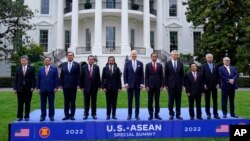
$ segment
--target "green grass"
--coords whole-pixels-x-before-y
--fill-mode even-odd
[[[3,141],[7,141],[8,139],[8,124],[15,120],[16,118],[17,100],[16,95],[11,92],[4,91],[3,93],[1,90],[0,95],[0,140]],[[235,103],[236,107],[235,108],[236,114],[246,118],[250,119],[250,109],[249,111],[250,103],[250,95],[249,97],[250,92],[248,91],[237,91],[236,94]],[[193,138],[187,139],[170,139],[168,140],[181,141],[203,141],[207,140],[212,141],[225,141],[229,139],[227,138]],[[123,91],[119,94],[118,99],[118,107],[121,108],[127,108],[127,95],[126,91]],[[101,90],[98,94],[97,102],[97,106],[100,108],[105,108],[106,106],[105,95]],[[41,108],[40,107],[40,101],[38,93],[34,93],[33,96],[31,106],[32,110]],[[63,108],[63,96],[62,91],[58,91],[56,95],[55,106],[57,108]],[[165,89],[161,94],[160,103],[161,107],[167,108],[167,93]],[[78,91],[76,103],[77,108],[83,108],[83,95],[81,91]],[[141,103],[141,107],[147,108],[147,93],[144,91],[141,92],[141,97],[140,101]],[[188,107],[187,97],[183,92],[182,101],[182,107]],[[220,100],[220,92],[218,98],[219,105],[219,109],[221,109]],[[168,114],[168,111],[162,111],[161,109],[161,114]],[[202,107],[204,107],[204,97],[202,97]],[[166,141],[168,139],[155,139],[158,140]],[[151,139],[147,140],[150,141]],[[144,113],[147,114],[149,113]],[[203,115],[205,114],[204,112]]]

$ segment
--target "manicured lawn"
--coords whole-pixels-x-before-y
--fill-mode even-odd
[[[16,115],[17,103],[16,95],[11,92],[2,92],[1,90],[0,95],[0,141],[7,141],[8,139],[8,123],[9,123],[16,119]],[[236,96],[235,104],[236,106],[235,108],[236,114],[242,117],[249,118],[250,120],[250,91],[237,91]],[[158,139],[164,141],[168,140],[181,141],[181,140],[186,141],[207,141],[205,140],[214,141],[225,141],[229,139],[227,138],[202,138],[204,139],[197,138],[194,138],[190,139]],[[127,106],[127,96],[126,91],[123,91],[119,94],[118,99],[118,107],[122,108],[126,108]],[[106,108],[105,95],[101,90],[98,94],[97,106],[99,107]],[[31,106],[32,106],[32,110],[41,108],[40,107],[40,101],[38,93],[34,93],[33,96]],[[63,108],[63,96],[62,91],[58,91],[56,95],[56,105],[55,103],[56,108]],[[166,108],[167,106],[167,93],[165,89],[161,94],[161,98],[160,102],[162,107]],[[77,107],[82,108],[83,108],[83,95],[81,91],[78,91],[76,103]],[[141,107],[147,107],[147,95],[146,91],[142,91],[141,94]],[[182,101],[182,107],[188,107],[187,98],[187,97],[183,92]],[[219,95],[219,100],[218,98],[219,105],[219,109],[221,109],[220,98],[220,93]],[[204,107],[204,96],[202,99],[202,107]],[[167,114],[168,114],[168,111],[160,111]],[[147,140],[150,141],[151,139]],[[205,113],[202,114],[205,115]]]

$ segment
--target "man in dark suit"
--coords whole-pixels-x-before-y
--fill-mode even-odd
[[[222,96],[222,106],[223,118],[227,118],[227,104],[228,98],[229,96],[230,109],[230,113],[231,117],[237,118],[239,117],[235,115],[234,106],[235,91],[238,87],[237,82],[237,80],[239,76],[235,67],[230,65],[230,58],[228,57],[224,57],[223,59],[223,63],[224,65],[219,68],[220,80],[221,84]]]
[[[88,118],[89,112],[90,100],[91,98],[91,114],[93,118],[93,119],[97,119],[96,112],[96,106],[97,94],[98,90],[101,86],[100,75],[100,71],[98,66],[94,64],[95,58],[93,55],[89,55],[88,58],[88,64],[82,67],[81,74],[80,82],[80,86],[83,91],[84,95],[84,115],[83,119],[85,120]]]
[[[63,63],[62,63],[61,67],[60,82],[59,86],[63,89],[64,97],[64,110],[65,118],[64,116],[63,120],[69,120],[67,119],[75,120],[74,116],[75,114],[75,108],[76,108],[75,104],[76,98],[77,88],[79,88],[80,76],[80,64],[74,61],[73,62],[74,54],[73,52],[69,52],[68,51],[67,56],[68,61]],[[69,114],[69,110],[70,108],[70,112]]]
[[[145,72],[145,85],[146,89],[148,92],[148,106],[149,116],[148,120],[152,120],[153,118],[153,112],[155,117],[155,118],[160,120],[163,119],[159,116],[160,108],[159,102],[160,96],[160,92],[163,88],[164,87],[163,82],[163,68],[161,64],[156,62],[158,58],[158,56],[156,53],[152,53],[151,56],[151,58],[152,62],[151,62],[146,65]],[[154,113],[153,106],[153,100],[155,97],[155,113]]]
[[[210,106],[210,101],[211,95],[212,93],[213,106],[213,110],[214,118],[219,119],[220,119],[219,114],[218,116],[218,111],[217,94],[217,90],[219,87],[219,77],[218,66],[214,63],[213,62],[213,55],[211,54],[207,54],[206,57],[206,63],[202,65],[201,72],[203,79],[204,88],[205,92],[205,108],[207,116],[207,119],[211,119]]]
[[[37,88],[39,95],[40,93],[41,107],[41,114],[40,121],[44,121],[47,114],[46,115],[46,110],[47,100],[48,98],[49,110],[49,117],[51,121],[54,121],[54,117],[55,111],[54,105],[55,93],[57,92],[58,86],[58,71],[56,67],[50,65],[51,63],[51,58],[49,57],[45,57],[44,60],[44,66],[39,69],[38,76],[38,81]]]
[[[169,104],[168,102],[169,113],[170,115],[169,119],[172,120],[174,119],[175,112],[173,111],[174,101],[176,105],[176,118],[181,120],[183,119],[181,116],[181,98],[182,90],[184,75],[183,65],[182,63],[178,61],[178,52],[177,50],[173,50],[171,53],[172,60],[166,63],[165,68],[165,82],[166,88],[168,91],[168,96],[169,94],[168,100]]]
[[[203,82],[201,74],[197,72],[197,64],[193,63],[191,63],[190,66],[191,72],[187,73],[185,77],[185,82],[186,92],[188,97],[189,105],[189,111],[190,119],[193,120],[194,120],[195,113],[194,112],[194,100],[196,103],[196,118],[202,120],[201,103],[201,98],[203,90]]]
[[[120,91],[122,87],[121,84],[121,73],[119,67],[118,68],[116,64],[115,66],[115,59],[113,56],[109,56],[108,59],[108,64],[103,68],[102,77],[102,86],[103,90],[106,94],[107,112],[107,118],[105,119],[109,120],[110,118],[111,110],[112,108],[112,117],[113,119],[117,119],[116,114],[116,109],[117,101],[118,91]]]
[[[13,89],[15,94],[17,94],[18,107],[17,114],[17,120],[20,121],[23,119],[23,107],[25,104],[25,113],[24,117],[25,121],[29,121],[30,105],[32,97],[32,94],[36,86],[35,70],[34,67],[30,66],[28,63],[28,56],[24,55],[20,57],[21,66],[17,68],[17,70],[15,74],[14,88]]]
[[[124,83],[128,93],[128,120],[131,120],[132,112],[133,97],[135,96],[135,118],[138,120],[140,120],[139,114],[140,102],[140,91],[144,86],[144,76],[143,67],[143,63],[137,60],[136,61],[137,56],[137,52],[134,50],[132,51],[131,52],[131,58],[133,59],[125,63],[124,70]]]

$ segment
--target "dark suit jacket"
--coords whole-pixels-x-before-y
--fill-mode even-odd
[[[186,93],[191,93],[189,94],[193,96],[200,95],[203,91],[203,84],[202,77],[200,73],[197,73],[197,75],[196,82],[193,76],[192,72],[190,72],[186,74],[185,77],[185,83]]]
[[[101,88],[100,71],[98,66],[97,65],[93,65],[92,79],[90,76],[90,74],[89,70],[88,65],[86,65],[82,67],[80,81],[80,87],[84,89],[85,92],[89,92],[91,88],[91,87],[97,91],[99,87],[100,88]]]
[[[157,68],[156,67],[156,71],[155,73],[153,67],[152,62],[151,62],[147,64],[145,70],[145,87],[154,88],[160,88],[164,86],[163,81],[163,68],[161,64],[159,63],[156,64]]]
[[[23,84],[25,81],[25,86],[27,90],[30,90],[31,88],[35,89],[36,85],[35,68],[29,65],[28,64],[25,76],[23,74],[22,66],[18,67],[15,75],[14,87],[13,89],[17,91],[21,91],[24,85]]]
[[[38,78],[37,89],[40,89],[40,92],[44,92],[46,91],[53,92],[55,88],[56,90],[58,87],[58,71],[56,67],[52,66],[50,66],[48,73],[48,74],[46,77],[45,68],[44,66],[40,68],[38,74]]]
[[[124,71],[123,76],[124,80],[124,84],[128,84],[129,86],[129,88],[140,88],[140,85],[143,84],[144,84],[144,76],[143,67],[143,63],[137,60],[137,68],[135,72],[134,71],[132,66],[132,62],[130,59],[129,61],[125,63]]]
[[[103,68],[102,77],[102,88],[104,88],[108,91],[110,90],[117,91],[122,88],[121,81],[121,73],[119,68],[115,65],[114,66],[112,75],[110,74],[109,65],[107,65]]]
[[[76,89],[78,85],[79,87],[80,81],[80,64],[74,61],[72,65],[71,71],[69,73],[68,68],[68,62],[66,62],[62,63],[61,67],[62,71],[61,69],[60,80],[60,84],[58,85],[63,86],[63,89]]]
[[[175,88],[176,85],[178,88],[182,88],[183,83],[184,79],[184,73],[183,64],[181,62],[177,61],[177,69],[175,73],[175,71],[172,64],[172,61],[170,61],[166,63],[165,68],[165,85],[169,88]]]
[[[219,70],[220,77],[221,89],[228,89],[232,88],[237,89],[238,87],[237,80],[239,76],[235,67],[234,66],[230,66],[230,73],[231,71],[230,75],[229,73],[224,65],[220,67]],[[234,84],[230,84],[229,82],[229,79],[234,79]]]
[[[213,69],[213,74],[211,71],[209,67],[208,63],[206,63],[202,65],[201,72],[203,79],[203,84],[207,86],[208,90],[210,90],[216,88],[217,84],[219,84],[219,72],[218,67],[215,63]]]

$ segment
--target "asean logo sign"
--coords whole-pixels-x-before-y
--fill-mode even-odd
[[[41,129],[40,127],[39,134],[41,138],[46,138],[50,136],[50,129],[47,127],[42,127]]]

